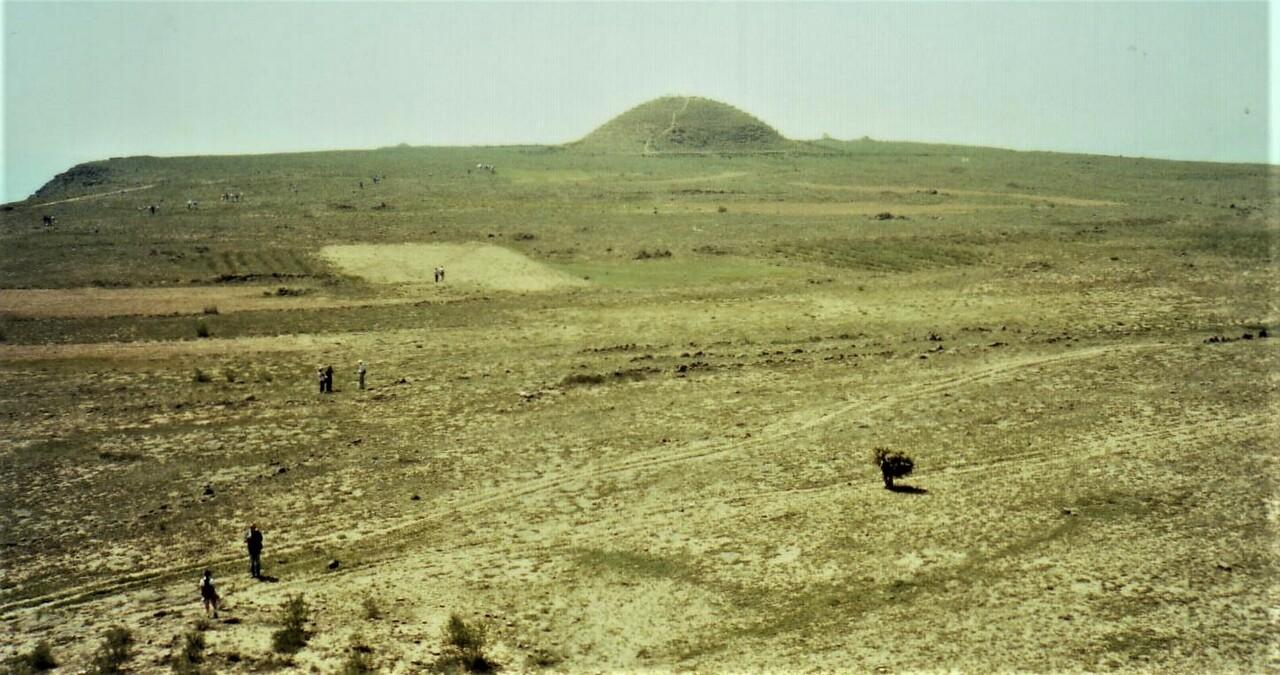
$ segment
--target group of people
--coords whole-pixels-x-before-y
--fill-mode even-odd
[[[445,275],[445,270],[443,266],[436,266],[434,269],[434,278],[435,282],[439,283],[444,281]]]
[[[263,579],[261,568],[261,557],[264,541],[262,532],[257,528],[256,524],[250,524],[249,529],[244,538],[250,561],[250,576],[256,579]],[[215,618],[221,603],[221,598],[216,589],[213,578],[212,570],[205,569],[198,586],[201,596],[205,612]]]
[[[334,370],[332,365],[324,367],[317,367],[316,371],[318,380],[320,393],[333,393]],[[359,360],[357,366],[356,373],[358,381],[358,388],[363,391],[366,387],[366,378],[367,370],[364,360]]]

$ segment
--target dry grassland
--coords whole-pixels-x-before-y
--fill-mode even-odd
[[[263,221],[222,204],[160,224],[103,198],[66,203],[53,233],[20,221],[28,206],[3,216],[0,367],[0,656],[9,657],[48,639],[67,672],[88,664],[103,629],[124,624],[139,638],[133,671],[162,672],[201,612],[195,581],[211,567],[227,605],[204,630],[208,672],[337,672],[359,644],[384,673],[426,672],[444,653],[439,634],[451,612],[490,626],[489,656],[509,672],[895,672],[1263,672],[1277,669],[1277,365],[1280,341],[1258,333],[1276,325],[1275,210],[1265,191],[1271,168],[1095,161],[1096,190],[1080,189],[1075,159],[965,150],[964,175],[950,156],[918,161],[916,180],[853,150],[837,159],[699,158],[609,160],[503,150],[494,177],[468,173],[481,149],[276,159],[278,166],[171,160],[159,188],[174,203],[201,185],[248,185],[245,212],[277,214],[272,256],[253,258]],[[313,607],[310,644],[289,658],[271,652],[279,607],[297,592]],[[914,457],[911,491],[886,491],[866,455],[880,445]],[[54,286],[70,241],[115,241],[112,259],[86,248],[73,278],[105,278],[112,287]],[[266,532],[265,582],[251,580],[240,540],[249,521]],[[871,201],[825,202],[811,195],[852,184]],[[916,204],[921,180],[965,203]],[[316,393],[315,367],[332,363],[338,374],[334,394]],[[876,210],[939,216],[884,223],[864,216]],[[240,266],[211,283],[208,258]],[[356,389],[356,360],[369,364],[369,388]],[[385,172],[387,180],[355,188],[356,178]],[[272,295],[279,286],[310,289],[300,296]],[[448,270],[444,285],[429,279],[436,264]],[[1000,192],[1013,178],[1037,188]]]

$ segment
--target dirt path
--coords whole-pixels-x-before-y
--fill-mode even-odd
[[[85,195],[69,198],[41,203],[32,205],[33,208],[72,202],[107,196],[117,195],[137,191],[154,188],[157,184],[146,185],[106,192]]]
[[[676,125],[677,117],[681,114],[686,111],[692,97],[686,97],[683,106],[678,110],[673,111],[669,125],[666,129],[660,132],[659,136],[668,134],[672,132]],[[644,153],[648,154],[652,152],[652,142],[654,137],[646,138]]]
[[[870,401],[855,397],[832,405],[798,411],[766,427],[753,437],[707,440],[588,467],[574,473],[521,482],[519,486],[499,485],[480,492],[471,498],[444,505],[417,516],[409,522],[364,532],[362,540],[389,542],[390,546],[370,555],[372,565],[421,538],[415,535],[440,523],[493,506],[550,493],[573,493],[576,487],[604,478],[617,478],[685,463],[712,459],[730,453],[771,445],[854,413],[865,415],[910,402],[938,395],[973,384],[995,380],[1023,370],[1064,364],[1127,352],[1170,347],[1166,342],[1145,342],[1090,347],[1056,354],[1020,356],[917,386]],[[138,589],[157,582],[170,582],[193,576],[206,567],[234,564],[243,557],[238,555],[120,576],[104,581],[66,588],[40,596],[0,604],[0,616],[25,608],[65,606]],[[331,535],[302,541],[272,553],[290,558],[309,549],[332,543]],[[956,467],[951,470],[974,470],[987,464]]]

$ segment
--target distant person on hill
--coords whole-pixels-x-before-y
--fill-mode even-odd
[[[332,365],[326,367],[324,373],[325,389],[327,393],[332,393],[333,391],[334,371]]]
[[[325,393],[326,389],[326,380],[324,372],[321,367],[317,367],[316,372],[319,385],[319,390],[321,394]]]
[[[365,389],[366,373],[366,367],[364,361],[360,360],[358,363],[357,371],[358,379],[358,387],[361,391]]]
[[[206,569],[199,584],[199,588],[205,612],[215,618],[217,617],[217,612],[220,601],[213,582],[211,570]]]
[[[440,282],[444,282],[445,278],[445,269],[442,265],[439,268],[439,280]]]
[[[251,524],[244,540],[246,544],[250,560],[250,573],[253,578],[262,579],[260,559],[263,547],[263,535],[261,531],[257,529],[256,524]]]

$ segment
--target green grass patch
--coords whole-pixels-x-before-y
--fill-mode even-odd
[[[627,289],[650,289],[763,282],[772,279],[798,279],[804,277],[804,270],[772,264],[764,261],[730,256],[718,256],[711,258],[677,253],[669,258],[651,258],[639,260],[554,263],[550,265],[600,286]]]

